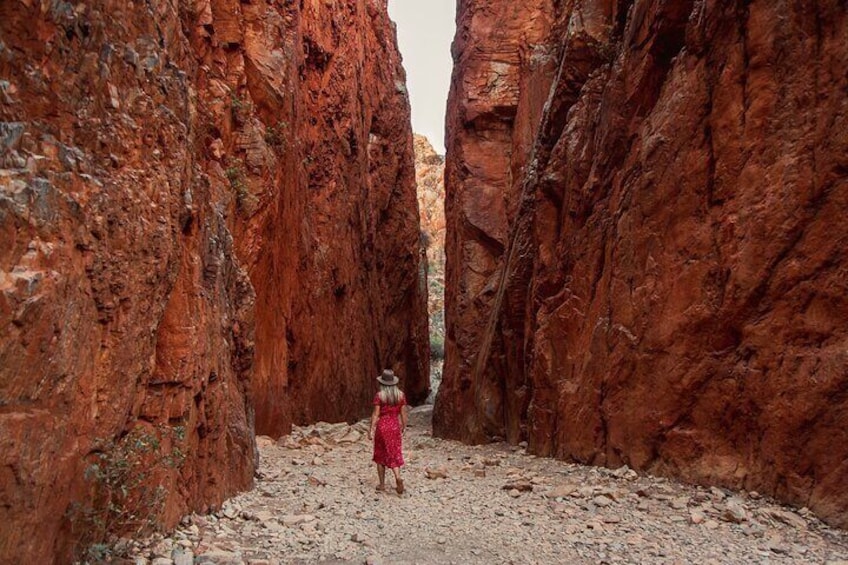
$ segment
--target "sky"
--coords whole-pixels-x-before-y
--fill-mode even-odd
[[[438,153],[444,154],[444,131],[445,111],[452,69],[450,47],[455,31],[456,0],[389,0],[388,9],[390,17],[397,25],[398,42],[407,76],[407,87],[409,92],[412,111],[413,132],[425,135]]]

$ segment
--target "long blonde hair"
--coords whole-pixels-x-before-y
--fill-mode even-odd
[[[397,385],[385,385],[381,384],[378,395],[381,402],[391,405],[399,405],[404,397],[404,394]]]

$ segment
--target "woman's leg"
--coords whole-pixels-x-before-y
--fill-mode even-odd
[[[382,490],[385,488],[385,466],[377,464],[377,467],[379,483],[378,488]]]
[[[404,484],[402,479],[400,476],[400,467],[392,468],[390,469],[394,475],[395,480],[396,484],[396,489],[399,494],[403,494],[404,490]]]

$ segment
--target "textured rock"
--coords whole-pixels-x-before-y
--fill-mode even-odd
[[[34,2],[14,0],[0,4],[0,431],[0,520],[16,527],[0,529],[0,562],[63,562],[91,532],[78,531],[97,484],[91,466],[158,438],[158,447],[144,448],[139,463],[165,455],[172,458],[146,479],[165,488],[160,521],[172,526],[184,512],[218,506],[225,496],[252,485],[255,462],[254,409],[258,429],[278,437],[295,421],[354,418],[367,412],[379,367],[394,366],[413,401],[427,396],[426,293],[421,269],[408,100],[385,2],[290,3],[205,0],[187,3]]]
[[[848,209],[848,126],[846,10],[837,0],[792,7],[766,2],[620,2],[587,0],[573,3],[532,2],[520,12],[506,2],[464,2],[461,7],[455,51],[456,66],[448,114],[447,199],[447,354],[445,372],[433,418],[437,434],[479,442],[492,435],[529,439],[530,452],[608,466],[626,465],[699,482],[754,489],[812,509],[832,523],[848,526],[848,436],[848,322],[848,232],[842,219]]]
[[[437,154],[426,137],[415,134],[414,139],[415,162],[418,202],[421,218],[421,231],[426,244],[427,254],[429,331],[431,350],[431,397],[438,388],[441,361],[444,355],[444,283],[445,255],[444,250],[445,230],[444,195],[444,157]]]
[[[257,291],[256,368],[257,432],[277,437],[287,432],[293,422],[301,424],[321,420],[353,420],[368,412],[375,388],[375,377],[383,367],[392,367],[401,376],[401,385],[414,403],[425,400],[429,388],[426,301],[426,279],[419,240],[412,138],[405,78],[385,3],[348,0],[343,5],[307,2],[301,12],[291,5],[279,21],[269,20],[264,7],[241,3],[239,8],[264,25],[245,23],[245,84],[230,86],[252,111],[243,132],[227,144],[228,158],[257,166],[255,173],[247,169],[246,182],[256,199],[253,213],[236,228],[236,240]],[[269,158],[253,155],[271,127],[282,139],[273,149],[278,162],[268,168]],[[280,26],[280,40],[266,35],[251,39],[251,30],[265,30],[269,22]],[[225,43],[212,50],[211,59],[230,57]],[[210,107],[228,103],[228,97],[211,93]]]
[[[427,138],[415,133],[414,140],[415,166],[418,202],[420,217],[421,230],[427,238],[427,254],[428,262],[431,266],[444,264],[444,248],[445,226],[444,203],[444,156],[438,155]]]

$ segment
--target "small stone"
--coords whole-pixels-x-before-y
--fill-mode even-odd
[[[769,515],[773,518],[785,524],[799,529],[806,530],[808,525],[805,519],[792,512],[776,509],[769,511]]]
[[[194,561],[194,557],[193,552],[189,549],[179,548],[175,548],[172,553],[171,557],[175,565],[193,565]]]
[[[703,523],[706,518],[705,514],[699,510],[691,510],[690,513],[690,523],[697,525]]]
[[[786,555],[791,553],[791,548],[787,545],[783,543],[779,542],[770,542],[772,541],[766,543],[766,548],[772,552],[777,554],[781,554]]]
[[[342,444],[346,444],[355,443],[361,440],[362,434],[356,430],[351,429],[347,434],[337,440],[337,443]]]
[[[288,515],[283,517],[281,521],[285,526],[292,526],[313,521],[317,518],[313,515],[305,514],[303,515]]]
[[[110,106],[114,109],[119,109],[121,105],[120,102],[120,98],[119,93],[117,87],[111,84],[108,84],[108,88],[110,101]]]
[[[556,499],[559,498],[564,498],[568,496],[575,491],[577,487],[572,484],[562,484],[550,490],[546,495],[550,498]]]
[[[514,481],[509,483],[508,483],[502,487],[503,490],[507,490],[511,491],[513,490],[517,490],[521,492],[531,492],[533,489],[533,485],[526,481]]]
[[[718,500],[723,500],[726,496],[725,492],[721,489],[717,487],[711,487],[709,490],[713,497]]]
[[[758,537],[762,536],[765,530],[761,525],[755,522],[751,522],[744,525],[741,530],[744,535],[749,536],[754,536]]]
[[[517,498],[520,496],[521,492],[517,489],[511,489],[510,491],[509,489],[508,495],[513,498]]]
[[[608,495],[604,494],[605,495],[600,495],[593,498],[591,502],[596,506],[601,507],[606,507],[611,505],[614,501]]]
[[[425,476],[429,479],[446,479],[448,476],[447,469],[444,467],[439,467],[435,468],[425,467]]]
[[[724,510],[721,515],[721,518],[726,521],[736,523],[741,523],[747,520],[748,516],[747,512],[739,499],[731,498],[726,502]]]
[[[670,506],[674,509],[679,510],[683,510],[687,508],[689,503],[689,499],[681,497],[682,498],[676,498],[671,501]]]
[[[269,521],[262,523],[266,530],[272,533],[279,533],[284,531],[284,527],[277,522],[272,520],[273,521]]]

